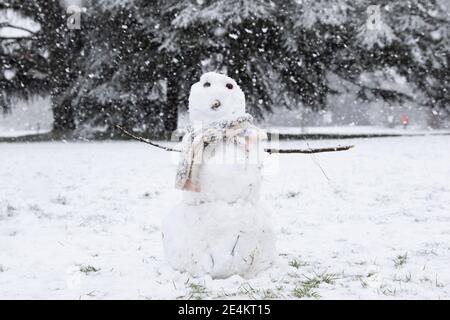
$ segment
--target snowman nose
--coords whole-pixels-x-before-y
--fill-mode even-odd
[[[218,100],[214,100],[211,105],[211,109],[216,110],[221,106],[221,102]]]

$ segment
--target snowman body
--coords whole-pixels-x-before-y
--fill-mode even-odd
[[[256,204],[259,199],[262,180],[261,165],[258,160],[254,161],[250,159],[250,153],[259,152],[255,150],[244,151],[242,145],[237,145],[231,142],[222,142],[212,150],[205,149],[205,156],[199,171],[199,179],[201,188],[201,192],[189,192],[184,195],[185,200],[189,203],[198,203],[205,202],[224,201],[228,203],[249,202]],[[208,154],[213,152],[213,155]]]
[[[245,277],[252,277],[262,270],[267,269],[273,263],[275,256],[275,237],[268,212],[260,200],[260,191],[262,179],[261,171],[263,151],[258,139],[258,134],[252,130],[245,130],[231,141],[222,139],[213,146],[204,148],[203,161],[199,166],[197,182],[199,188],[194,191],[185,192],[183,201],[174,207],[163,221],[163,242],[166,259],[175,269],[188,272],[194,276],[210,275],[214,278],[225,278],[235,274]],[[207,126],[214,122],[232,119],[245,115],[245,96],[233,80],[223,75],[208,72],[192,87],[189,104],[190,118],[192,123]]]

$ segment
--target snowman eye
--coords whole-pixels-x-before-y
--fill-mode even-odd
[[[233,90],[233,85],[230,83],[226,84],[226,87],[231,90],[232,88]]]
[[[210,87],[211,85],[211,83],[207,82],[205,82],[203,86],[206,88],[206,87]]]

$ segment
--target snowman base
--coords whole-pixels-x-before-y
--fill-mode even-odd
[[[216,201],[197,204],[180,203],[165,217],[162,228],[164,249],[167,260],[172,267],[177,270],[190,273],[194,278],[209,274],[213,278],[226,278],[232,275],[239,275],[245,278],[250,278],[255,276],[261,271],[270,267],[275,260],[275,238],[273,229],[271,225],[268,213],[262,205],[248,202],[237,202],[232,204],[222,201]]]

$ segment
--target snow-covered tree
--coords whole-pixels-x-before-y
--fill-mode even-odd
[[[272,94],[278,84],[274,82],[276,76],[274,63],[279,35],[279,27],[274,19],[276,8],[275,2],[264,0],[240,1],[186,1],[174,1],[174,7],[178,12],[172,24],[176,41],[179,45],[178,49],[181,54],[190,46],[197,45],[197,51],[195,56],[198,60],[190,74],[198,74],[202,71],[220,70],[235,78],[247,94],[247,102],[250,112],[259,115],[265,110],[270,109],[276,100]],[[188,37],[191,39],[191,44],[182,41]]]
[[[186,81],[177,74],[177,66],[185,65],[176,60],[175,56],[169,57],[158,49],[161,45],[160,31],[163,27],[161,8],[161,3],[144,1],[140,2],[114,1],[105,0],[98,3],[93,2],[88,5],[87,13],[95,23],[89,26],[84,38],[85,42],[84,58],[80,66],[80,73],[71,91],[74,95],[73,104],[77,106],[76,117],[80,129],[98,127],[110,132],[114,132],[114,124],[146,132],[155,136],[164,136],[177,128],[178,100],[179,88],[174,86]]]
[[[268,111],[281,107],[318,110],[327,108],[332,101],[331,96],[343,94],[347,85],[353,88],[357,102],[381,102],[391,104],[413,103],[433,110],[432,124],[445,115],[449,108],[448,90],[450,83],[449,63],[450,39],[449,6],[446,0],[371,1],[323,0],[288,0],[284,1],[262,0],[84,0],[83,5],[88,9],[83,15],[81,30],[67,30],[67,15],[59,0],[15,1],[0,2],[36,22],[40,27],[26,39],[0,39],[1,44],[13,42],[1,48],[0,94],[16,92],[24,96],[41,92],[52,94],[56,130],[90,130],[94,128],[113,133],[116,124],[157,136],[164,136],[176,129],[178,111],[186,107],[190,86],[202,72],[214,70],[224,72],[238,81],[246,94],[249,111],[260,118]],[[336,79],[346,85],[336,86]]]
[[[59,131],[75,130],[74,112],[70,97],[67,93],[78,71],[75,66],[82,49],[79,32],[67,29],[67,22],[68,16],[62,3],[58,0],[39,0],[31,1],[9,0],[4,2],[7,8],[26,18],[31,20],[39,26],[38,30],[32,34],[32,39],[18,39],[10,56],[10,64],[15,73],[15,81],[11,82],[20,84],[19,92],[21,97],[26,97],[34,94],[51,95],[52,99],[54,119],[54,130]],[[5,87],[6,92],[12,92],[11,87]]]
[[[418,89],[425,94],[426,99],[423,103],[431,109],[430,126],[437,126],[442,119],[450,114],[450,101],[449,96],[450,88],[450,4],[447,0],[410,0],[405,2],[399,1],[394,2],[390,11],[392,12],[391,19],[401,43],[406,49],[408,60],[401,64],[402,70],[412,84]]]
[[[303,107],[319,110],[327,107],[327,97],[331,90],[327,78],[327,73],[334,69],[335,65],[340,63],[338,53],[346,48],[351,31],[350,16],[352,8],[348,1],[340,0],[322,1],[305,0],[307,1],[285,1],[278,12],[278,18],[283,29],[281,46],[286,50],[275,63],[280,71],[284,82],[288,90],[296,97]]]
[[[15,98],[30,99],[33,95],[41,93],[41,88],[46,86],[45,80],[41,77],[46,68],[45,60],[40,54],[34,45],[35,33],[39,30],[39,25],[31,23],[12,10],[9,3],[3,2],[0,5],[0,108],[5,112],[9,111],[11,98]]]

